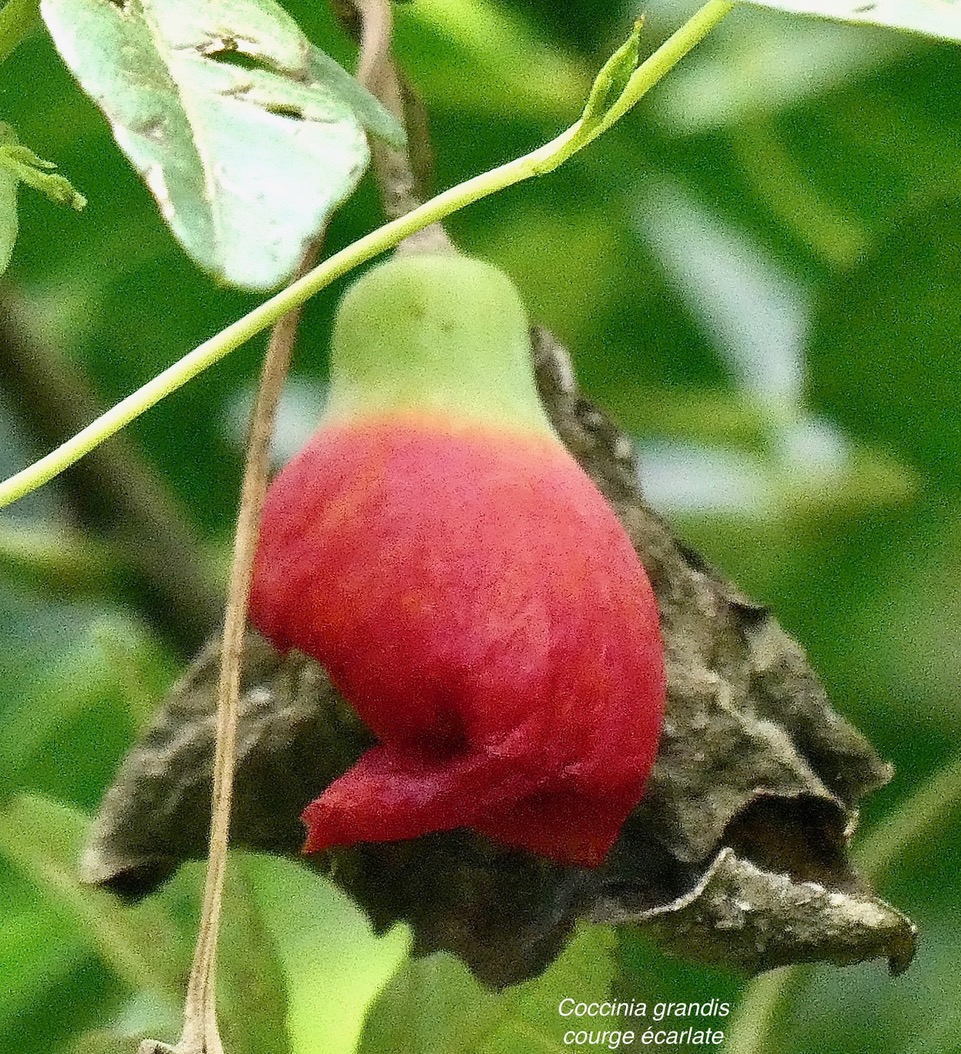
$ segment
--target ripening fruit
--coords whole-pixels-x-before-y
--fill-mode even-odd
[[[250,611],[256,627],[281,650],[296,647],[320,662],[379,742],[306,808],[307,851],[466,827],[562,863],[595,866],[602,862],[642,792],[656,753],[665,691],[663,657],[655,598],[631,543],[603,497],[554,434],[535,392],[525,311],[509,278],[486,263],[464,257],[411,254],[379,265],[349,289],[333,329],[330,402],[317,433],[274,481],[266,499]]]

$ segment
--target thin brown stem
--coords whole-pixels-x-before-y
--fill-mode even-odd
[[[219,1054],[215,1006],[216,949],[229,836],[241,663],[253,566],[269,469],[270,444],[279,400],[292,356],[300,311],[291,312],[273,327],[263,366],[250,430],[229,581],[218,690],[218,723],[213,780],[209,858],[200,931],[187,992],[185,1014],[188,1025],[201,1030],[207,1054]],[[319,251],[315,248],[301,264],[301,275],[314,266]]]
[[[409,108],[414,96],[404,83],[390,55],[392,20],[390,0],[334,0],[333,8],[349,32],[360,37],[362,57],[357,77],[383,105],[397,116],[410,135],[423,122],[410,120]],[[381,196],[386,217],[391,220],[404,215],[421,205],[423,199],[411,161],[411,145],[406,149],[396,149],[381,141],[371,143],[372,166]],[[454,247],[441,224],[434,223],[406,239],[398,247],[398,251],[455,252]]]
[[[355,0],[360,20],[360,57],[356,76],[358,81],[369,91],[373,91],[391,62],[390,52],[393,27],[391,0]],[[397,116],[403,119],[403,114],[394,111]]]

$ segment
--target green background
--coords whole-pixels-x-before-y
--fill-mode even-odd
[[[952,759],[961,729],[961,477],[959,466],[961,355],[961,48],[879,30],[851,28],[740,8],[616,129],[555,173],[463,210],[448,225],[460,247],[503,265],[520,285],[532,314],[571,347],[583,388],[640,441],[648,493],[683,535],[778,616],[804,644],[836,703],[897,766],[895,782],[867,803],[861,829],[878,826]],[[0,1052],[134,1050],[116,1037],[150,1030],[172,1040],[196,904],[199,869],[187,868],[161,896],[132,912],[74,887],[71,870],[84,823],[158,696],[186,661],[164,620],[148,620],[114,543],[76,525],[56,484],[0,517]],[[30,339],[80,369],[105,405],[126,394],[258,300],[214,286],[175,247],[144,187],[124,163],[98,110],[79,92],[40,29],[0,69],[0,114],[39,155],[54,160],[90,202],[78,215],[21,190],[21,233],[2,296],[22,295]],[[576,117],[594,72],[625,34],[634,6],[546,0],[416,0],[399,14],[397,51],[430,111],[438,189],[543,143]],[[375,940],[359,912],[320,879],[281,861],[242,858],[229,899],[224,1013],[232,1051],[340,1054],[354,1049],[367,1005],[403,961],[408,940],[401,930]],[[891,981],[880,964],[799,971],[780,1006],[769,1049],[784,1054],[961,1052],[959,812],[948,799],[936,830],[906,843],[877,885],[922,928],[920,955],[907,975]],[[491,1001],[453,962],[428,962],[395,983],[370,1025],[364,1051],[560,1051],[555,993],[599,995],[609,984],[647,1001],[741,999],[745,978],[672,961],[641,937],[589,930],[542,985]],[[128,433],[190,522],[215,576],[221,576],[239,482],[243,426],[262,343],[241,350],[135,423]],[[341,284],[309,304],[282,424],[282,448],[308,432],[322,398],[328,325]],[[0,468],[4,475],[42,452],[30,437],[15,390],[0,392]],[[368,182],[334,220],[328,247],[343,246],[381,221]],[[312,39],[349,64],[353,51],[319,3],[288,4]],[[695,7],[660,0],[649,7],[642,46],[649,51]]]

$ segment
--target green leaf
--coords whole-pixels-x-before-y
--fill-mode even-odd
[[[582,130],[586,131],[599,124],[607,112],[620,97],[637,67],[639,58],[640,38],[643,23],[643,19],[637,19],[627,40],[612,55],[599,72],[593,84],[581,116]]]
[[[122,150],[147,183],[175,236],[197,264],[225,282],[252,289],[269,289],[291,276],[307,245],[356,186],[370,156],[362,126],[398,144],[404,137],[395,120],[340,67],[306,40],[296,23],[272,0],[129,0],[124,7],[107,0],[42,0],[41,12],[62,56],[82,86],[105,113]]]
[[[0,1050],[5,1034],[16,1034],[18,1024],[26,1018],[37,995],[64,982],[77,970],[89,963],[89,954],[81,938],[64,933],[60,918],[32,896],[29,887],[13,882],[6,876],[1,885],[4,907],[4,924],[0,931]],[[57,934],[58,940],[42,939],[48,934]],[[30,949],[30,955],[23,954],[26,947]]]
[[[458,1054],[477,1049],[477,1043],[487,1035],[502,1013],[501,999],[480,986],[463,963],[446,952],[419,959],[411,958],[404,963],[378,998],[366,1020],[357,1054],[390,1054],[399,1050],[409,1054],[430,1054],[441,1049],[447,1054]]]
[[[0,275],[5,270],[9,262],[18,233],[17,200],[18,185],[21,181],[45,194],[52,200],[60,204],[67,204],[79,210],[85,206],[86,199],[75,190],[66,178],[53,171],[56,165],[41,158],[28,148],[20,144],[12,127],[0,122]]]
[[[499,0],[420,0],[396,6],[396,49],[418,73],[418,87],[424,90],[429,111],[455,112],[460,121],[483,119],[485,128],[496,113],[509,113],[514,120],[528,119],[553,121],[574,119],[593,79],[593,67],[580,53],[538,25],[528,9]]]
[[[224,928],[219,947],[221,990],[220,1000],[224,1019],[230,1028],[230,1048],[238,1054],[285,1054],[288,1050],[286,986],[276,943],[268,930],[249,877],[256,869],[249,858],[236,858],[228,874],[224,918]]]
[[[953,0],[748,0],[752,5],[844,22],[877,26],[909,31],[933,37],[961,41],[961,7]]]
[[[82,814],[44,798],[22,795],[0,813],[0,859],[18,869],[42,897],[41,905],[60,916],[61,943],[64,929],[86,942],[135,993],[136,1015],[130,1006],[111,1031],[89,1033],[76,1049],[83,1052],[113,1051],[125,1035],[128,1050],[136,1050],[135,1031],[176,1028],[177,1008],[194,926],[182,907],[193,900],[199,873],[179,876],[172,891],[131,908],[109,893],[79,883],[76,872],[87,819]],[[286,988],[272,936],[267,930],[248,877],[252,860],[239,858],[228,875],[223,939],[220,947],[221,1000],[222,1019],[235,1054],[283,1054],[287,1051]]]
[[[583,925],[562,955],[541,977],[496,994],[480,984],[461,961],[446,953],[405,961],[373,1005],[366,1020],[357,1054],[432,1054],[441,1050],[448,1054],[529,1054],[533,1051],[564,1052],[563,1035],[570,1025],[558,1013],[559,1002],[567,996],[601,1002],[610,994],[615,969],[613,933],[607,927]]]
[[[9,176],[43,193],[55,203],[68,205],[80,211],[87,203],[83,195],[76,191],[65,177],[55,172],[56,165],[41,158],[27,147],[20,144],[13,129],[8,125],[0,123],[0,169]]]
[[[329,880],[287,860],[264,856],[244,856],[244,876],[255,893],[256,904],[278,955],[285,983],[291,1049],[306,1052],[347,1052],[355,1049],[364,1012],[405,958],[409,940],[403,926],[394,927],[388,935],[376,937],[362,911]]]
[[[0,63],[35,30],[40,21],[38,0],[7,0],[0,11]]]
[[[55,908],[67,924],[84,935],[119,976],[135,989],[142,988],[174,995],[179,989],[181,968],[184,958],[175,926],[159,900],[129,908],[123,906],[108,893],[80,885],[77,875],[77,863],[87,819],[80,812],[38,796],[20,795],[0,812],[0,855],[38,888],[48,906]]]
[[[610,927],[582,923],[564,952],[545,973],[530,982],[508,989],[503,996],[503,1019],[483,1049],[486,1054],[532,1054],[536,1051],[567,1053],[571,1048],[563,1043],[563,1036],[576,1022],[559,1014],[559,1002],[568,997],[587,1002],[604,1001],[610,997],[617,967],[615,935]],[[600,1030],[617,1028],[616,1019],[607,1019],[593,1026]]]

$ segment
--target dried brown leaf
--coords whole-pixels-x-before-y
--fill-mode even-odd
[[[540,392],[559,433],[621,517],[652,579],[661,615],[668,671],[668,705],[662,748],[647,792],[605,866],[595,871],[560,867],[460,830],[405,842],[355,846],[308,862],[325,870],[362,905],[380,930],[403,918],[411,924],[419,953],[445,949],[461,956],[484,982],[501,987],[536,975],[558,954],[579,917],[640,927],[678,955],[755,971],[798,961],[854,962],[885,956],[895,972],[908,966],[916,934],[910,921],[875,896],[850,867],[847,850],[861,798],[890,780],[891,770],[857,731],[833,710],[802,650],[765,608],[754,603],[682,544],[642,499],[632,443],[579,393],[567,354],[544,330],[532,331]],[[303,836],[299,812],[370,745],[370,736],[315,662],[295,652],[283,658],[251,632],[245,656],[233,832],[235,844],[278,853],[298,855]],[[98,815],[82,865],[85,879],[135,897],[151,892],[186,859],[202,856],[206,847],[217,647],[211,644],[169,695],[147,737],[130,752]]]

